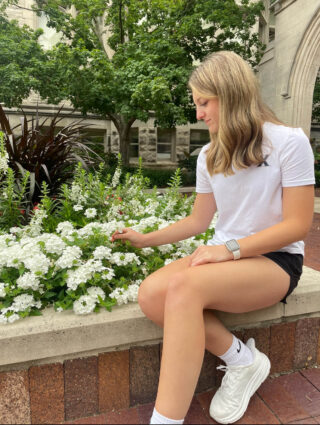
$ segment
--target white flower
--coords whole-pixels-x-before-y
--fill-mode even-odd
[[[98,296],[100,296],[104,301],[105,297],[105,294],[102,288],[93,286],[91,287],[89,287],[87,291],[90,296],[94,298],[95,298],[96,302],[98,302]]]
[[[115,252],[117,253],[113,253],[110,258],[110,262],[120,266],[124,266],[133,262],[136,262],[137,264],[141,264],[141,262],[137,255],[133,253],[125,253]]]
[[[108,258],[111,254],[111,249],[104,246],[98,246],[93,253],[94,258],[96,259],[100,259],[100,260]]]
[[[74,229],[73,224],[68,221],[64,221],[66,222],[60,222],[57,227],[56,229],[57,233],[61,233],[61,236],[66,236],[70,234],[74,231]]]
[[[68,246],[64,251],[62,255],[56,262],[56,266],[62,269],[65,268],[70,268],[74,266],[80,258],[82,254],[82,250],[77,246]]]
[[[79,204],[73,206],[74,211],[79,211],[83,210],[83,206]]]
[[[68,288],[75,291],[80,284],[85,283],[92,278],[95,273],[104,271],[107,268],[102,265],[102,263],[100,260],[88,260],[87,262],[81,265],[75,270],[69,270],[66,283]]]
[[[88,208],[90,209],[86,209],[86,212],[85,210],[84,215],[88,218],[94,218],[97,214],[97,212],[95,208]]]
[[[11,315],[7,318],[8,323],[12,323],[15,322],[15,321],[20,319],[20,316],[17,314],[15,313]]]
[[[61,255],[66,247],[66,245],[64,241],[58,236],[54,234],[45,233],[38,237],[38,240],[44,242],[45,244],[45,249],[48,253],[53,254],[57,254]]]
[[[112,280],[112,279],[115,275],[114,270],[110,268],[107,268],[105,269],[109,271],[107,272],[102,273],[101,278],[105,280]]]
[[[147,248],[142,248],[141,250],[142,254],[149,256],[147,255],[153,255],[154,253],[154,249],[150,247],[145,247]]]
[[[26,309],[33,307],[41,308],[41,302],[39,301],[35,301],[32,295],[26,294],[22,294],[17,296],[16,296],[13,303],[9,309],[16,312],[28,310]]]
[[[167,265],[173,262],[175,260],[173,259],[166,259],[164,263],[164,265]]]
[[[92,313],[96,305],[96,303],[95,298],[88,295],[84,295],[74,302],[73,307],[75,314],[88,314]]]
[[[39,289],[40,281],[34,273],[30,272],[27,272],[25,273],[17,279],[17,286],[22,289],[28,289],[30,288],[36,291]]]
[[[139,284],[135,283],[130,285],[129,285],[127,291],[123,288],[117,288],[111,293],[110,294],[110,298],[116,299],[118,305],[127,304],[129,300],[130,301],[132,302],[136,302],[138,298]]]

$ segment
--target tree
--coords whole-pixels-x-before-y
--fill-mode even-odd
[[[255,65],[260,61],[263,48],[257,35],[251,29],[263,7],[261,3],[242,0],[239,5],[233,0],[87,0],[35,0],[34,11],[45,14],[48,20],[48,26],[61,33],[61,42],[45,53],[45,58],[32,74],[37,81],[37,88],[42,98],[54,104],[66,98],[84,114],[91,112],[112,120],[119,133],[120,151],[125,164],[129,163],[129,130],[136,119],[147,121],[152,111],[156,119],[156,124],[163,127],[171,127],[195,121],[195,113],[187,87],[187,80],[194,63],[213,51],[227,49],[235,51]],[[19,0],[5,0],[13,4]],[[0,63],[2,54],[0,50]]]
[[[46,62],[46,57],[39,44],[38,39],[43,30],[32,31],[26,26],[20,28],[15,20],[10,22],[4,17],[0,15],[0,101],[10,107],[20,105],[24,99],[28,96],[31,90],[37,90],[39,81],[36,77],[36,71],[39,64]]]

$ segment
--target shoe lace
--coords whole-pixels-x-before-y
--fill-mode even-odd
[[[217,367],[217,370],[222,370],[225,374],[222,380],[221,385],[219,389],[220,397],[223,398],[225,403],[231,406],[237,406],[237,399],[236,394],[238,391],[237,384],[239,381],[242,370],[238,369],[232,369],[227,366],[222,365]]]

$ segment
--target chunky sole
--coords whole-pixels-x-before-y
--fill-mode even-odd
[[[249,403],[251,398],[263,382],[265,381],[269,374],[271,365],[269,360],[267,356],[259,352],[260,357],[262,357],[260,366],[255,373],[251,378],[247,386],[245,391],[242,396],[241,405],[238,410],[231,415],[227,417],[221,418],[216,417],[210,408],[210,416],[219,423],[224,424],[230,424],[235,422],[239,420],[244,414],[247,409]]]

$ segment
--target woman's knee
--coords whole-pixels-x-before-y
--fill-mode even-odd
[[[138,294],[138,302],[140,307],[142,311],[146,316],[152,320],[157,319],[162,319],[158,317],[163,309],[164,299],[163,288],[161,291],[160,286],[156,284],[151,274],[151,276],[148,277],[141,283]]]
[[[191,302],[195,304],[200,303],[200,298],[197,292],[196,283],[187,275],[189,274],[185,271],[174,273],[170,279],[168,286],[165,303],[166,307],[178,308],[180,307],[184,308],[190,306]]]

